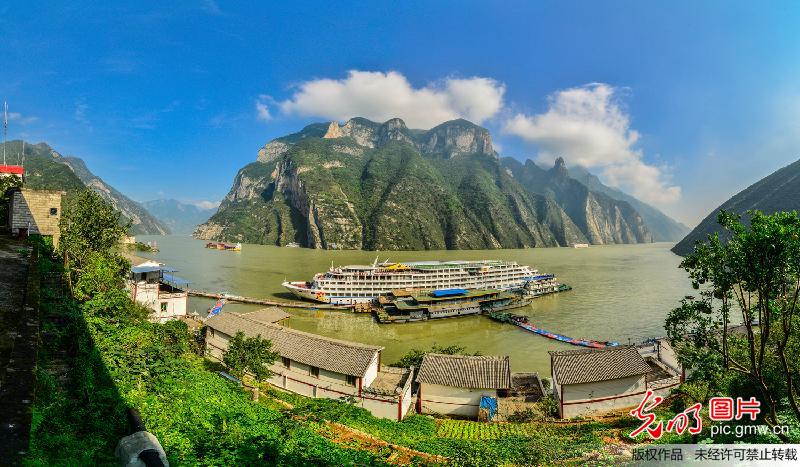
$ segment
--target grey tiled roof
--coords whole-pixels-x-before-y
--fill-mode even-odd
[[[417,382],[464,388],[506,389],[510,387],[511,383],[509,356],[470,356],[437,354],[429,353],[424,357],[417,376]]]
[[[373,360],[383,347],[362,344],[339,340],[296,330],[275,324],[261,322],[247,318],[247,315],[231,312],[223,312],[206,320],[205,325],[233,337],[239,330],[249,337],[260,336],[272,342],[273,350],[294,361],[343,374],[362,377]]]
[[[268,307],[247,313],[240,313],[245,317],[252,320],[264,323],[276,323],[291,316],[291,315],[276,307]]]
[[[552,357],[552,371],[558,384],[576,384],[616,379],[647,374],[650,370],[649,366],[634,347],[630,346],[612,347],[602,349],[593,349],[562,351],[553,351],[549,352]]]

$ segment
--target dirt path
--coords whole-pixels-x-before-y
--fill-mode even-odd
[[[10,465],[14,465],[20,462],[28,448],[29,440],[39,326],[38,313],[38,287],[34,281],[28,281],[28,266],[30,250],[24,243],[4,237],[0,237],[0,422],[0,462]]]

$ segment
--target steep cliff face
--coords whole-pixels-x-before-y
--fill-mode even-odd
[[[558,158],[551,170],[545,171],[528,160],[524,165],[512,159],[503,159],[504,166],[528,191],[540,194],[552,200],[560,206],[575,223],[590,244],[645,243],[653,241],[652,235],[638,212],[625,201],[616,200],[602,193],[589,190],[585,185],[571,177],[562,158]]]
[[[259,152],[259,161],[242,168],[217,213],[194,232],[199,238],[284,245],[292,241],[311,248],[328,248],[395,250],[514,248],[569,245],[576,243],[614,243],[651,241],[649,234],[635,210],[628,204],[591,191],[570,177],[562,165],[550,173],[533,165],[527,170],[499,162],[488,131],[464,120],[448,121],[428,131],[408,129],[400,118],[378,123],[355,117],[342,124],[336,122],[310,125],[300,132],[273,140]],[[538,189],[539,180],[547,183],[547,190]]]

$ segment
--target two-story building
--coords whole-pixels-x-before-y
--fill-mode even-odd
[[[307,396],[335,399],[354,399],[355,403],[379,417],[401,420],[407,413],[412,403],[411,390],[413,369],[403,368],[381,367],[381,347],[340,340],[296,330],[275,323],[280,320],[272,313],[268,316],[224,311],[207,319],[205,339],[207,353],[210,357],[221,360],[231,338],[241,331],[248,337],[259,336],[272,342],[272,349],[281,356],[270,368],[274,374],[268,381],[276,387]]]
[[[152,310],[151,321],[164,323],[170,320],[182,318],[187,315],[188,301],[188,288],[189,282],[172,274],[176,270],[166,267],[160,263],[153,261],[146,261],[131,268],[127,283],[131,299]]]

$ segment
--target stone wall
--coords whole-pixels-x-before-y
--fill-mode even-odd
[[[61,212],[61,199],[64,192],[47,190],[35,190],[23,188],[23,189],[13,191],[10,201],[9,227],[13,235],[17,235],[20,229],[27,229],[29,234],[39,234],[45,236],[52,236],[54,245],[58,246],[59,232],[59,223]]]

